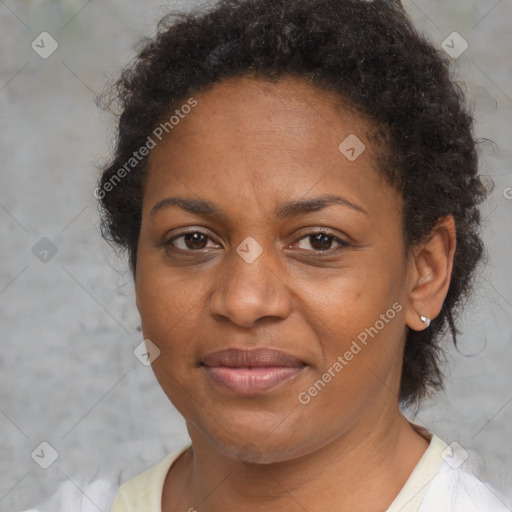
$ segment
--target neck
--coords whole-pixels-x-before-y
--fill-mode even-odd
[[[188,425],[193,447],[176,461],[165,482],[162,506],[164,512],[195,509],[201,512],[207,512],[225,509],[227,502],[232,510],[240,509],[255,512],[278,509],[283,511],[332,509],[342,512],[378,512],[386,509],[398,494],[428,446],[428,441],[416,432],[402,415],[397,406],[390,413],[388,407],[362,418],[349,430],[314,452],[293,460],[269,464],[246,463],[220,453],[204,435],[192,425]]]

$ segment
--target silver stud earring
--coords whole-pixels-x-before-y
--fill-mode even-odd
[[[422,315],[420,315],[420,318],[421,320],[426,326],[428,328],[430,324],[430,319]]]

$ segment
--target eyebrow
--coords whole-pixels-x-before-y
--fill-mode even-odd
[[[339,195],[325,195],[320,197],[308,199],[303,199],[282,203],[275,208],[274,215],[279,220],[320,210],[332,205],[340,205],[362,213],[368,216],[368,212],[360,206]],[[158,212],[172,206],[176,206],[183,210],[192,214],[203,216],[214,216],[223,217],[225,212],[210,200],[182,198],[184,197],[168,197],[157,202],[151,209],[149,216],[152,217]]]

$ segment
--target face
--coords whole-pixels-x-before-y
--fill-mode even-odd
[[[144,334],[161,352],[153,363],[154,372],[165,393],[186,419],[192,438],[199,436],[227,456],[243,458],[244,448],[253,444],[261,462],[285,461],[315,451],[365,421],[369,427],[388,410],[396,409],[405,327],[404,313],[408,264],[404,253],[400,197],[377,173],[377,147],[369,136],[369,125],[358,115],[341,106],[333,96],[291,77],[273,84],[249,78],[235,78],[215,85],[207,92],[194,96],[197,104],[151,152],[148,162],[136,271],[136,296]],[[224,349],[241,349],[221,355]]]

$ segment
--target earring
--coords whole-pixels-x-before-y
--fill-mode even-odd
[[[420,318],[421,320],[426,326],[428,328],[430,324],[430,319],[422,315],[420,315]]]

